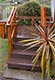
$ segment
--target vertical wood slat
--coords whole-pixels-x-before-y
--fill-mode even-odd
[[[33,17],[31,20],[31,24],[33,27],[33,25],[35,21]]]
[[[0,26],[0,38],[1,36],[1,24]]]
[[[17,26],[17,24],[15,22],[13,25],[15,33],[14,31],[14,38],[16,36]]]
[[[16,34],[17,24],[17,23],[13,23],[14,31],[14,38]],[[15,12],[14,18],[14,22],[16,22],[16,14]]]
[[[4,38],[5,36],[5,26],[3,24],[1,27],[2,33],[1,37]]]
[[[12,39],[16,36],[16,32],[17,26],[16,28],[17,24],[15,23],[14,22],[12,26],[13,28],[12,27],[11,39]]]
[[[10,58],[10,54],[12,46],[11,43],[12,45],[11,34],[11,27],[9,25],[7,29],[8,29],[8,60]]]
[[[0,23],[0,37],[4,38],[5,36],[5,23],[1,22]]]

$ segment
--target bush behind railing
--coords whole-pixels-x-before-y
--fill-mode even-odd
[[[17,15],[24,16],[40,16],[41,15],[40,10],[40,6],[42,5],[38,2],[28,2],[18,5],[17,11]],[[21,25],[26,24],[26,25],[30,24],[30,20],[26,20],[26,21],[22,19],[23,20],[20,20],[18,24]],[[45,6],[46,11],[46,15],[49,16],[51,16],[51,10],[49,6]]]

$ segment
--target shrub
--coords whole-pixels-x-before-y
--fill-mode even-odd
[[[40,5],[41,7],[40,3],[36,2],[27,2],[25,3],[24,3],[20,5],[18,5],[18,10],[17,8],[18,14],[19,15],[24,15],[33,16],[37,15],[35,16],[40,16],[41,15],[40,12]],[[45,6],[46,10],[46,14],[47,16],[51,16],[51,10],[49,6]]]
[[[40,8],[41,4],[38,2],[28,2],[18,5],[17,14],[17,15],[24,16],[40,16],[41,15],[40,12]],[[23,20],[19,20],[18,24],[21,25],[26,24],[24,25],[29,25],[30,24],[30,20],[25,20],[21,19]],[[45,6],[46,10],[46,14],[47,16],[51,16],[51,10],[49,6]]]

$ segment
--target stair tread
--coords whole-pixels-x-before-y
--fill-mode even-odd
[[[19,54],[23,55],[21,54],[26,55],[35,55],[35,51],[33,50],[29,50],[25,51],[21,49],[17,49],[19,50],[12,50],[11,54]]]
[[[25,35],[21,35],[17,34],[16,38],[22,38],[20,39],[24,38],[24,39],[28,38],[29,39],[34,37],[27,36]]]
[[[18,42],[14,42],[11,44],[15,45],[22,46],[25,44],[23,43],[19,43],[19,41]]]
[[[11,58],[8,60],[8,64],[12,64],[23,65],[28,65],[26,66],[30,65],[28,66],[33,66],[32,60],[30,59],[26,60],[28,59],[25,59],[15,58]],[[37,66],[41,66],[40,65],[38,60]]]

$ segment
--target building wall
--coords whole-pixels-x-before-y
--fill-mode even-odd
[[[45,4],[50,5],[51,1],[52,0],[37,0],[43,4]]]

